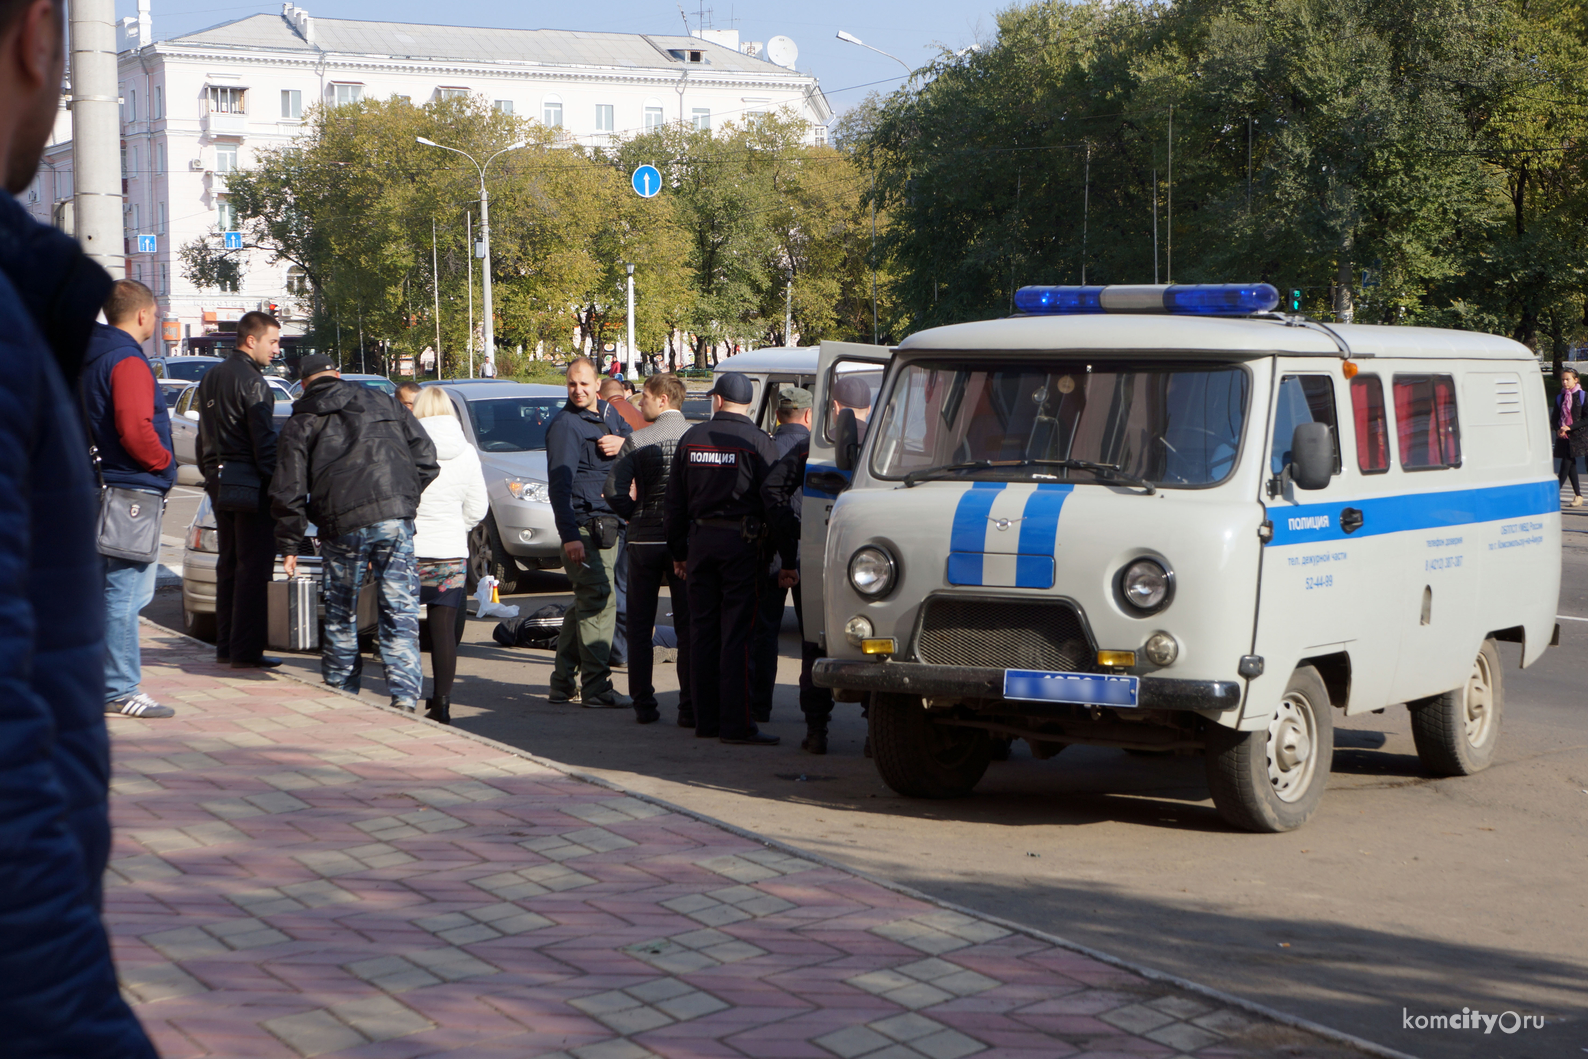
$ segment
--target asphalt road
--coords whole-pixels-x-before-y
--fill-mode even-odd
[[[588,711],[544,702],[550,654],[501,648],[490,639],[494,621],[470,619],[454,694],[456,723],[466,728],[943,897],[1264,1003],[1418,1056],[1445,1059],[1551,1059],[1588,1054],[1588,677],[1588,620],[1562,620],[1562,643],[1526,672],[1516,669],[1516,647],[1505,645],[1505,725],[1496,765],[1474,777],[1434,780],[1418,766],[1404,708],[1337,722],[1334,767],[1324,805],[1307,827],[1286,835],[1252,835],[1229,830],[1211,808],[1200,757],[1139,758],[1115,750],[1073,747],[1042,763],[1017,744],[1011,761],[995,763],[973,797],[953,802],[914,802],[888,792],[861,751],[865,731],[857,706],[838,706],[830,755],[816,758],[797,749],[803,728],[796,705],[797,645],[789,612],[772,730],[785,738],[777,749],[741,748],[695,739],[671,723],[673,666],[658,666],[665,723],[641,728],[627,711]],[[1561,615],[1588,619],[1588,513],[1588,508],[1567,512]],[[1464,1010],[1547,1016],[1546,1028],[1516,1031],[1403,1029],[1404,1018]],[[508,600],[528,609],[568,597],[560,574],[535,574],[530,593]],[[179,629],[178,594],[163,589],[147,614]],[[317,658],[292,655],[292,667],[317,674]],[[380,698],[380,681],[371,679],[365,693]]]

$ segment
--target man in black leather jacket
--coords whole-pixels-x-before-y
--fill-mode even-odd
[[[356,693],[360,687],[361,660],[357,637],[357,598],[367,568],[378,590],[380,650],[392,706],[414,713],[421,691],[418,613],[419,585],[414,549],[414,519],[422,491],[440,474],[435,447],[425,429],[393,396],[341,379],[331,358],[311,354],[300,365],[305,387],[281,436],[280,456],[270,492],[277,524],[275,532],[289,576],[295,573],[297,550],[310,517],[318,528],[324,572],[325,616],[321,669],[326,685]]]
[[[216,660],[238,668],[265,668],[279,665],[281,661],[263,656],[266,639],[267,585],[273,575],[275,550],[266,489],[275,470],[277,437],[273,421],[274,398],[261,370],[279,351],[280,324],[274,317],[258,311],[245,314],[238,323],[236,352],[208,372],[199,385],[196,402],[199,409],[199,463],[212,504],[216,502],[222,466],[231,463],[251,465],[261,482],[257,506],[251,510],[215,510],[219,551],[216,587]]]
[[[653,634],[661,584],[669,585],[674,630],[677,636],[677,672],[679,687],[678,726],[694,728],[695,720],[690,680],[688,601],[684,581],[674,573],[663,520],[663,504],[677,442],[691,425],[680,411],[686,392],[684,384],[674,373],[648,376],[637,404],[649,425],[636,431],[624,443],[610,471],[603,494],[617,516],[628,519],[627,551],[629,555],[627,597],[629,690],[639,723],[650,723],[660,718],[653,680]]]

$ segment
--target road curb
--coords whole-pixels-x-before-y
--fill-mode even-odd
[[[614,781],[467,730],[429,720],[421,713],[409,713],[309,679],[283,668],[266,671],[271,675],[359,702],[365,706],[401,717],[406,721],[418,721],[579,780],[720,828],[734,835],[848,874],[915,900],[990,923],[1154,981],[1191,993],[1383,1059],[1414,1059],[1418,1057],[1259,1003],[1014,921],[949,901],[781,840],[769,837],[653,795],[633,790]],[[208,649],[214,646],[141,616],[140,623]]]

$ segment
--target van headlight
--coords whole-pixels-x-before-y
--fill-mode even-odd
[[[1145,614],[1155,613],[1166,607],[1172,597],[1173,575],[1160,563],[1152,559],[1142,558],[1132,562],[1123,571],[1120,582],[1121,595],[1131,607]]]
[[[869,598],[878,598],[886,594],[894,585],[896,578],[896,564],[888,552],[878,546],[866,546],[855,552],[850,561],[848,570],[850,583],[858,593]]]
[[[1178,656],[1179,644],[1172,635],[1163,631],[1158,631],[1148,638],[1144,646],[1144,652],[1151,663],[1156,666],[1165,667],[1174,663]]]
[[[851,646],[860,647],[864,641],[873,637],[874,631],[872,623],[863,616],[857,616],[852,618],[845,624],[844,633],[846,640]]]
[[[515,499],[536,503],[550,503],[549,487],[547,483],[535,480],[515,477],[505,479],[506,488]]]

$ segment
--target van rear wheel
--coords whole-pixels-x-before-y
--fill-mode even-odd
[[[1498,741],[1504,706],[1503,682],[1498,652],[1493,640],[1486,640],[1476,657],[1467,681],[1463,686],[1443,694],[1409,703],[1412,733],[1419,758],[1425,768],[1439,776],[1471,775],[1491,765]]]
[[[1292,830],[1304,824],[1318,808],[1333,761],[1332,708],[1325,684],[1315,668],[1308,666],[1295,669],[1272,719],[1265,728],[1246,733],[1216,726],[1209,734],[1206,751],[1207,780],[1216,809],[1228,823],[1248,831],[1274,833]]]
[[[873,696],[869,710],[870,743],[878,771],[889,788],[904,796],[926,798],[951,798],[969,795],[988,768],[992,753],[991,739],[985,730],[938,724],[928,714],[920,697],[879,694]]]

